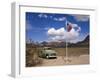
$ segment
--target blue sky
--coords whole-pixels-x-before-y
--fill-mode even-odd
[[[32,39],[33,41],[37,42],[48,41],[48,37],[49,38],[47,34],[47,33],[50,28],[54,28],[56,30],[62,28],[66,28],[66,22],[69,22],[73,24],[77,24],[81,29],[81,30],[78,37],[74,40],[71,41],[76,42],[83,40],[89,33],[89,20],[90,22],[89,17],[88,15],[82,15],[76,14],[78,15],[72,14],[60,14],[56,13],[58,14],[54,13],[56,14],[50,13],[38,13],[30,12],[26,12],[26,40]]]

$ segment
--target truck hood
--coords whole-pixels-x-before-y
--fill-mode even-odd
[[[45,50],[46,53],[56,53],[56,51],[52,50]]]

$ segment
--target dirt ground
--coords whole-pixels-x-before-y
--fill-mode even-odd
[[[40,66],[38,67],[45,66],[53,66],[68,65],[80,65],[89,64],[90,63],[89,60],[90,60],[89,55],[89,48],[81,48],[77,47],[79,48],[66,48],[68,49],[64,48],[54,48],[54,49],[57,53],[57,59],[50,59],[42,58],[38,57],[37,52],[38,54],[38,49],[36,49],[32,48],[27,51],[26,60],[26,67],[35,67]],[[68,58],[67,56],[66,58],[66,49],[68,54],[67,53]]]
[[[36,65],[39,66],[56,66],[60,65],[58,66],[63,65],[78,65],[89,64],[89,55],[85,55],[87,54],[83,55],[76,57],[76,56],[65,58],[67,57],[57,56],[57,59],[42,59],[42,64],[40,65]]]

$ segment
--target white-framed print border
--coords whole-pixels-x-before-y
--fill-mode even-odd
[[[96,21],[95,23],[96,17],[95,18],[96,13],[96,9],[94,8],[78,7],[73,6],[73,7],[69,5],[68,7],[56,6],[57,7],[53,6],[55,7],[49,6],[35,6],[37,5],[33,6],[32,4],[22,3],[12,3],[12,34],[11,32],[12,38],[12,60],[11,64],[12,62],[12,66],[11,70],[12,69],[11,73],[12,71],[12,76],[16,77],[23,76],[29,76],[46,75],[53,75],[71,73],[79,73],[90,72],[95,71],[97,62],[96,61],[95,44],[93,44],[95,41],[95,37],[91,37],[94,36],[95,36],[95,32],[96,32],[94,28],[94,25],[96,25]],[[91,47],[90,45],[90,54],[91,52],[90,57],[91,57],[90,60],[90,65],[80,65],[62,66],[44,67],[40,67],[26,68],[25,65],[25,13],[26,11],[31,12],[39,12],[56,13],[54,12],[59,13],[64,13],[81,14],[86,14],[90,15],[90,41],[91,39],[90,43]]]

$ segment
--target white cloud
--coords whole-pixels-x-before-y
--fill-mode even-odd
[[[60,17],[58,18],[54,17],[54,20],[57,21],[65,21],[66,19],[66,17]]]
[[[55,17],[54,18],[51,14],[50,16],[43,13],[42,13],[38,15],[38,17],[43,18],[49,18],[55,21],[65,21],[66,19],[66,17],[57,17],[59,18]]]
[[[70,41],[68,40],[73,40],[77,38],[79,36],[79,32],[75,31],[75,29],[73,27],[70,32],[65,32],[67,33],[66,36],[67,40]]]
[[[47,33],[49,34],[47,35],[54,36],[63,36],[65,33],[66,32],[64,28],[57,29],[53,28],[50,28]]]
[[[74,41],[78,38],[80,33],[79,34],[80,29],[79,31],[80,27],[76,24],[69,23],[72,25],[72,29],[68,32],[67,31],[64,27],[58,29],[52,28],[51,28],[47,31],[48,37],[49,35],[49,40],[54,41],[65,41],[70,42]],[[74,28],[77,27],[77,30]]]
[[[54,16],[50,16],[51,20],[53,17]]]
[[[58,19],[56,18],[53,19],[56,21],[58,21]]]
[[[75,17],[74,18],[78,21],[88,21],[89,20],[89,16],[87,15],[71,15]]]
[[[65,36],[66,32],[64,28],[63,27],[58,29],[52,28],[51,28],[47,31],[48,37],[49,35],[49,40],[54,41],[65,40]]]
[[[73,28],[77,28],[77,30],[75,31],[80,32],[81,30],[81,28],[76,24],[72,24],[71,22],[71,24]]]
[[[38,15],[40,18],[45,18],[49,17],[45,14],[42,13]]]

